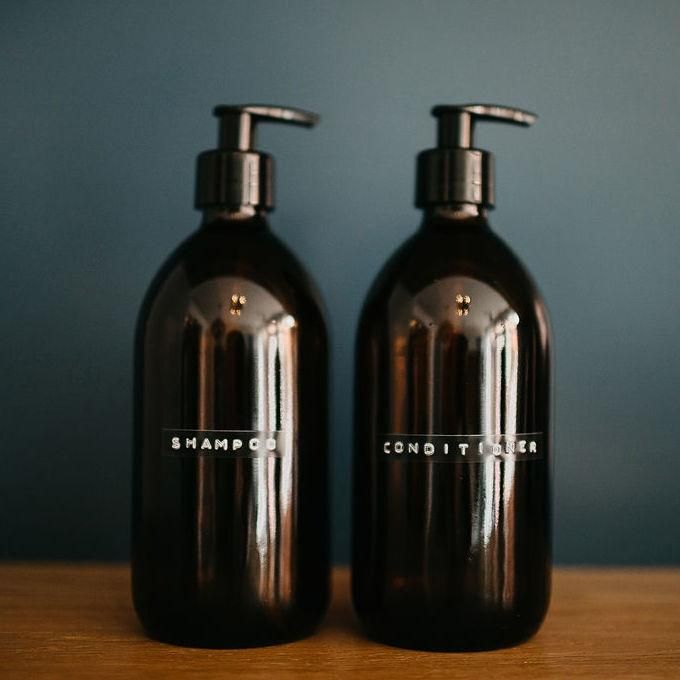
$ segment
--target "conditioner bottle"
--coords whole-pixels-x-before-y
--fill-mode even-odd
[[[271,231],[266,214],[272,209],[273,158],[255,149],[255,125],[266,121],[312,126],[317,116],[300,110],[255,105],[219,107],[214,111],[220,122],[220,147],[198,156],[196,207],[203,213],[202,225],[169,258],[152,283],[141,310],[137,330],[132,573],[134,605],[145,630],[154,638],[184,645],[224,647],[263,645],[298,638],[312,631],[324,613],[328,599],[327,424],[327,343],[325,323],[316,290],[299,262]]]
[[[418,155],[416,203],[424,212],[421,227],[389,260],[371,289],[362,312],[357,339],[352,582],[354,606],[369,636],[398,646],[444,650],[482,649],[511,645],[531,636],[541,624],[549,602],[551,558],[550,487],[550,332],[546,308],[526,268],[490,227],[486,212],[494,205],[493,155],[474,146],[474,124],[481,120],[530,125],[536,117],[521,110],[489,105],[435,106],[439,129],[437,147]]]

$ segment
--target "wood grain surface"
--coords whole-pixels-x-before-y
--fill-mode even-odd
[[[204,650],[175,647],[147,640],[138,626],[129,597],[129,571],[127,565],[17,564],[0,563],[0,678],[128,678],[225,677],[282,679],[293,678],[471,678],[680,678],[680,569],[557,569],[551,608],[546,624],[535,638],[519,647],[491,652],[463,653],[436,653],[401,650],[369,641],[361,636],[351,610],[348,593],[349,579],[346,569],[336,569],[334,576],[334,597],[330,612],[318,633],[307,640],[280,646],[243,650]]]

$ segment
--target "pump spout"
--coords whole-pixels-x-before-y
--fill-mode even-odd
[[[221,105],[214,108],[214,115],[220,119],[219,130],[219,148],[227,150],[235,150],[248,151],[254,149],[256,142],[255,138],[256,124],[260,122],[274,122],[285,123],[307,127],[311,127],[319,123],[319,116],[311,112],[296,108],[254,104],[246,105]]]
[[[465,104],[463,105],[437,105],[432,110],[432,115],[438,118],[438,147],[443,148],[474,148],[474,128],[477,121],[503,122],[526,127],[532,125],[538,117],[530,112],[517,108],[487,104]]]

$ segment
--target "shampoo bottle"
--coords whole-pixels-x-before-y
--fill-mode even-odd
[[[264,121],[313,126],[318,117],[302,110],[252,105],[216,107],[220,125],[219,148],[198,155],[196,206],[202,213],[202,225],[167,260],[151,285],[140,312],[136,340],[135,426],[132,577],[134,606],[145,629],[154,638],[178,644],[213,647],[240,647],[270,644],[302,637],[314,629],[326,609],[329,588],[327,478],[327,335],[318,294],[302,266],[271,230],[266,215],[273,207],[273,158],[255,148],[255,126]]]
[[[442,650],[486,649],[519,643],[538,630],[548,607],[551,569],[550,470],[551,339],[546,308],[531,277],[512,251],[490,228],[486,213],[494,204],[493,156],[474,146],[474,125],[481,120],[530,125],[536,116],[520,110],[490,105],[435,106],[432,113],[438,120],[438,145],[418,156],[416,203],[424,212],[421,227],[388,261],[369,293],[362,312],[357,339],[352,582],[354,606],[369,636],[398,646]]]

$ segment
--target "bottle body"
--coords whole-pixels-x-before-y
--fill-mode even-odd
[[[314,289],[291,254],[273,237],[262,214],[245,219],[217,219],[197,231],[168,261],[152,285],[140,313],[136,342],[135,445],[133,507],[133,599],[142,624],[152,637],[180,644],[216,647],[238,647],[268,644],[301,637],[312,631],[324,613],[328,600],[327,417],[327,343],[324,319]]]
[[[357,340],[352,582],[354,606],[369,635],[399,646],[432,649],[485,649],[513,644],[530,636],[540,625],[548,605],[550,586],[550,332],[545,308],[529,276],[510,250],[490,230],[483,215],[451,217],[443,212],[427,216],[421,230],[394,255],[374,284],[363,309]]]

